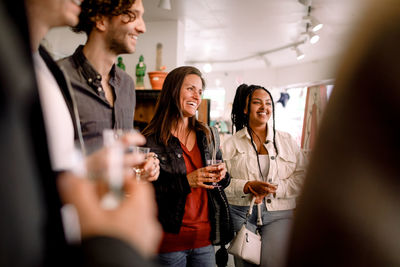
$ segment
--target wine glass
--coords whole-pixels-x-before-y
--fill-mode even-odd
[[[140,132],[135,129],[130,129],[126,130],[120,129],[112,129],[108,130],[105,130],[105,132],[108,131],[109,138],[106,138],[104,135],[104,140],[105,144],[108,143],[107,139],[111,139],[114,141],[117,140],[122,143],[124,143],[123,140],[124,136],[131,134],[139,133]],[[134,153],[147,154],[149,151],[149,149],[132,145],[128,145],[124,144],[124,153]],[[141,165],[133,167],[129,167],[130,170],[134,172],[137,180],[140,180],[141,173],[143,172],[143,168],[144,164],[141,164]]]
[[[223,160],[212,159],[208,159],[206,163],[207,163],[207,166],[218,166],[223,163]],[[212,182],[211,185],[215,187],[221,187],[221,185],[220,185],[216,182]],[[216,171],[217,174],[220,171]]]
[[[143,172],[144,172],[144,166],[146,162],[143,163],[139,165],[135,166],[132,168],[135,173],[136,181],[139,182],[141,181],[141,177]],[[147,158],[147,154],[150,152],[150,148],[146,147],[133,147],[132,150],[133,153],[137,153],[142,154]]]
[[[278,183],[274,182],[268,182],[268,183],[276,188],[276,191],[278,187]],[[275,198],[275,194],[277,193],[270,193],[266,196],[270,198]]]

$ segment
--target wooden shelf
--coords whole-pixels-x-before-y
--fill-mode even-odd
[[[145,100],[150,99],[156,101],[161,92],[161,90],[144,89],[142,90],[136,90],[136,98],[139,99]]]
[[[159,96],[161,92],[160,90],[136,90],[136,105],[134,117],[134,126],[140,130],[143,130],[146,125],[150,122],[155,112],[155,107]]]

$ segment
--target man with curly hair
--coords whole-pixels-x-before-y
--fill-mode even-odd
[[[118,55],[135,52],[138,36],[147,30],[143,19],[144,8],[141,0],[86,0],[81,5],[82,11],[79,17],[79,24],[72,29],[76,32],[84,32],[87,36],[87,43],[78,47],[72,56],[62,59],[57,63],[66,71],[70,78],[78,108],[82,131],[86,149],[90,153],[102,147],[102,133],[104,129],[132,129],[136,98],[133,78],[117,67],[115,63]]]

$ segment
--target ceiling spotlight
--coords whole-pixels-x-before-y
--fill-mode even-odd
[[[311,44],[314,44],[318,42],[320,38],[319,35],[318,35],[311,31],[310,31],[308,32],[307,32]]]
[[[310,21],[312,31],[316,32],[316,31],[320,30],[323,26],[323,24],[318,20],[314,17],[313,16],[309,16],[308,18]]]
[[[310,0],[298,0],[298,2],[306,6],[311,6],[311,2],[313,1]]]
[[[158,6],[160,8],[168,10],[171,10],[171,4],[170,0],[160,0]]]
[[[265,66],[266,67],[270,67],[271,65],[271,63],[265,55],[266,54],[259,54],[258,57],[260,59],[264,62]]]
[[[297,60],[300,60],[304,58],[305,56],[305,54],[296,46],[292,48],[295,50],[296,54]]]
[[[204,63],[203,70],[205,73],[210,73],[212,70],[212,65],[210,63],[206,63],[205,65]]]

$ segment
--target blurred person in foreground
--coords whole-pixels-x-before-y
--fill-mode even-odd
[[[6,153],[11,161],[1,167],[6,186],[2,186],[1,217],[2,229],[0,266],[140,266],[152,264],[143,258],[152,254],[158,244],[159,226],[155,219],[156,213],[152,190],[148,185],[138,185],[130,181],[125,182],[124,190],[133,197],[122,201],[119,207],[108,212],[100,207],[100,199],[96,192],[95,183],[74,174],[70,171],[72,166],[70,160],[74,146],[74,134],[79,131],[73,109],[72,97],[69,93],[68,85],[63,74],[45,50],[40,46],[40,42],[50,28],[59,26],[74,25],[78,22],[81,1],[61,0],[25,0],[27,19],[24,15],[24,2],[17,0],[11,5],[2,2],[0,6],[1,17],[7,26],[3,32],[12,34],[1,39],[1,58],[7,67],[7,72],[2,69],[2,95],[8,96],[1,113],[2,133],[2,150]],[[60,212],[61,200],[74,206],[79,217],[78,234],[82,241],[75,239],[74,244],[68,243],[64,226],[71,226],[71,222],[62,221]],[[139,145],[146,141],[139,135],[126,136],[128,143]],[[126,157],[127,163],[139,163],[143,160],[138,157]],[[36,88],[34,70],[39,84]],[[30,32],[30,41],[28,36],[27,21]],[[65,153],[64,157],[59,154],[60,150]],[[64,139],[58,138],[61,131]]]
[[[303,192],[294,225],[288,266],[400,266],[400,166],[399,162],[400,140],[400,48],[400,3],[396,0],[371,1],[372,6],[367,9],[362,21],[354,31],[352,39],[340,66],[335,86],[326,109],[310,164]]]
[[[254,232],[258,228],[262,238],[261,262],[260,266],[284,266],[286,258],[288,239],[293,215],[293,211],[296,206],[296,198],[300,193],[305,174],[306,159],[296,142],[289,134],[275,129],[274,103],[270,92],[263,86],[242,84],[237,88],[232,108],[232,121],[236,131],[233,136],[224,141],[222,149],[224,159],[231,177],[231,184],[225,189],[229,200],[234,228],[236,232],[242,227],[252,199],[256,198],[255,202],[260,206],[253,206],[253,212],[248,221],[246,227]],[[252,266],[254,265],[235,257],[235,266]],[[262,225],[257,228],[258,207],[261,213]]]
[[[163,227],[164,233],[159,250],[158,258],[161,266],[181,267],[190,266],[215,267],[215,258],[213,244],[225,241],[229,242],[233,234],[231,228],[229,210],[225,194],[223,189],[229,184],[230,179],[224,164],[207,166],[206,162],[214,156],[218,159],[222,160],[222,155],[218,146],[213,144],[219,143],[217,134],[213,139],[211,129],[196,119],[196,112],[201,102],[201,98],[205,85],[201,72],[196,68],[189,66],[183,66],[172,70],[166,77],[156,108],[155,115],[143,132],[147,140],[147,146],[159,156],[161,172],[158,180],[153,182],[159,212],[158,217]],[[216,188],[209,183],[216,182],[221,188]],[[220,220],[220,214],[226,214],[226,216]]]

